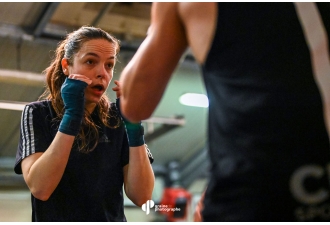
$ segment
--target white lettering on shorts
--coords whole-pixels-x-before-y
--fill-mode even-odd
[[[304,182],[308,179],[313,178],[311,179],[318,180],[324,178],[327,174],[330,181],[330,163],[325,168],[318,165],[305,165],[297,169],[292,175],[290,179],[290,190],[294,198],[299,202],[308,206],[301,206],[295,209],[295,215],[299,221],[303,221],[312,220],[318,218],[325,220],[330,219],[330,203],[321,204],[328,199],[330,195],[330,189],[326,186],[321,186],[313,191],[309,190],[304,186]]]
[[[328,198],[329,196],[329,190],[326,189],[321,187],[316,191],[311,193],[307,191],[304,187],[303,183],[306,179],[307,178],[312,178],[319,179],[323,177],[325,172],[323,168],[321,166],[317,165],[306,165],[302,167],[301,167],[294,172],[290,180],[290,188],[293,195],[299,202],[306,204],[317,204],[322,202]]]

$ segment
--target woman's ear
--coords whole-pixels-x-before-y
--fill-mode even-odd
[[[67,58],[63,58],[61,62],[63,73],[68,76],[69,74],[69,66],[68,59]]]

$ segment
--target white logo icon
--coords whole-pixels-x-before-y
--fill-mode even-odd
[[[147,216],[150,212],[150,209],[154,207],[154,205],[155,205],[153,200],[149,200],[144,204],[143,204],[141,208],[142,208],[142,210],[146,212]]]

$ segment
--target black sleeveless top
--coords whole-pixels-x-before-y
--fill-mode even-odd
[[[330,166],[329,141],[323,116],[323,107],[320,92],[316,84],[312,70],[310,53],[294,5],[290,3],[218,3],[218,16],[215,36],[208,56],[203,68],[204,79],[209,100],[208,134],[211,165],[211,178],[208,186],[203,214],[205,221],[330,221],[330,190],[329,186]],[[322,3],[318,5],[329,38],[330,22],[330,5]]]

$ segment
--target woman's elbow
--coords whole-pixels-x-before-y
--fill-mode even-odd
[[[51,194],[52,193],[49,193],[43,190],[33,189],[35,188],[30,188],[31,194],[36,198],[42,201],[46,201],[50,198]]]

